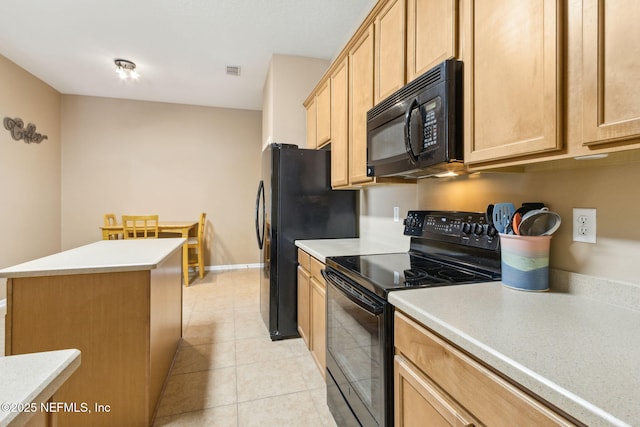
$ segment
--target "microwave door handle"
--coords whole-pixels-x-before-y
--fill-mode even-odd
[[[415,165],[417,162],[417,157],[414,153],[411,144],[410,130],[411,128],[411,114],[414,109],[419,107],[419,103],[417,98],[414,98],[412,102],[407,110],[405,114],[405,118],[404,139],[406,152],[408,156],[411,163]]]

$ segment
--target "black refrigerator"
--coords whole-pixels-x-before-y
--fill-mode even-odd
[[[330,151],[299,149],[296,145],[282,144],[271,144],[262,152],[262,179],[259,184],[256,200],[256,233],[261,255],[262,268],[260,283],[260,306],[262,317],[268,329],[272,340],[298,337],[297,324],[297,250],[294,240],[328,238],[349,238],[358,237],[358,192],[353,190],[331,190],[330,179]]]

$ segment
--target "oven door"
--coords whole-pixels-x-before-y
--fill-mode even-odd
[[[324,272],[327,283],[327,373],[327,399],[329,407],[338,425],[343,426],[382,426],[389,425],[392,414],[392,384],[390,379],[391,349],[391,307],[387,302],[369,293],[355,283],[338,272],[328,267]]]

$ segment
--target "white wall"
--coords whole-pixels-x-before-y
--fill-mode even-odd
[[[271,142],[294,144],[302,148],[306,148],[306,113],[303,104],[330,64],[328,60],[304,57],[283,55],[273,55],[263,92],[263,121],[262,142],[263,148]]]
[[[392,241],[405,246],[408,251],[409,243],[409,237],[403,235],[404,226],[402,222],[408,211],[417,209],[417,184],[389,184],[366,187],[360,191],[360,237],[372,241],[388,242]],[[394,206],[399,208],[399,221],[395,223],[393,212]]]

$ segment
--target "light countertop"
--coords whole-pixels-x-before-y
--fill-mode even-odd
[[[181,238],[163,238],[159,239],[103,240],[0,270],[0,277],[26,277],[94,273],[143,270],[154,269],[176,250],[181,249],[185,239]]]
[[[47,402],[51,397],[79,366],[81,358],[79,350],[73,349],[53,351],[12,356],[0,357],[0,426],[24,425],[29,418],[34,415],[33,409],[40,413],[41,403]],[[26,407],[30,412],[24,411]]]
[[[616,426],[637,425],[640,420],[640,311],[614,305],[609,302],[564,290],[536,293],[510,289],[497,282],[492,283],[396,291],[390,294],[389,300],[393,305],[429,328],[567,413],[590,426]]]
[[[349,238],[347,239],[330,239],[298,240],[295,242],[296,246],[302,249],[320,261],[324,263],[326,258],[332,256],[361,255],[365,255],[386,253],[405,252],[409,251],[409,243],[400,241],[389,241],[385,242],[374,240],[355,238]]]

